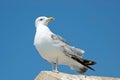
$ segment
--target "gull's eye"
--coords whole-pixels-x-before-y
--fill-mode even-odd
[[[40,19],[41,22],[43,19]]]

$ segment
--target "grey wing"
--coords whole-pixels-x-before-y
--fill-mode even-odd
[[[79,56],[82,56],[83,55],[85,51],[74,47],[70,47],[70,48],[72,51],[73,52]]]
[[[63,51],[65,55],[75,60],[88,68],[94,71],[96,71],[91,67],[88,65],[93,65],[97,63],[95,62],[90,60],[84,59],[83,60],[82,56],[84,52],[84,51],[77,48],[72,47],[68,45],[63,45],[65,46],[60,46],[62,47],[62,51]],[[82,72],[84,72],[88,69],[83,70],[85,69],[83,67]]]
[[[62,51],[68,56],[71,57],[71,56],[75,56],[79,58],[81,58],[84,53],[84,51],[80,49],[73,47],[68,44],[66,40],[65,40],[61,37],[57,35],[53,34],[52,33],[51,37],[54,41],[55,39],[55,44],[58,46],[60,46]]]
[[[55,46],[59,47],[64,54],[69,57],[75,60],[88,68],[94,71],[96,71],[94,69],[89,66],[89,65],[93,65],[97,63],[95,62],[90,60],[84,59],[83,60],[82,56],[84,53],[84,51],[80,49],[70,46],[62,37],[54,35],[51,35],[51,36],[55,43]],[[85,72],[87,69],[84,71],[84,70],[83,68],[82,72]],[[81,70],[81,69],[80,68],[80,70]]]
[[[66,40],[64,40],[61,36],[53,34],[51,36],[52,39],[59,42],[64,42],[62,43],[68,44]]]
[[[80,49],[67,45],[63,45],[65,46],[61,46],[63,51],[67,56],[71,57],[75,57],[79,59],[82,58],[82,57],[84,53],[84,51]]]

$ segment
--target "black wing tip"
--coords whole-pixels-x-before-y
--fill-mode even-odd
[[[95,69],[91,68],[93,67],[87,66],[90,70],[95,71]]]
[[[88,68],[93,71],[94,71],[96,70],[89,66],[90,65],[95,65],[96,63],[97,62],[85,59],[78,59],[78,58],[74,56],[70,57],[75,60],[85,66],[84,68],[80,69],[81,70],[77,72],[83,73],[87,71],[87,67]],[[86,68],[85,69],[85,67],[86,67]]]
[[[85,59],[82,59],[84,60],[80,63],[82,64],[88,68],[93,71],[95,71],[95,69],[94,69],[88,65],[95,65],[97,63],[94,61],[89,60]]]
[[[95,65],[96,63],[96,62],[91,60],[83,59],[82,62],[87,65]]]

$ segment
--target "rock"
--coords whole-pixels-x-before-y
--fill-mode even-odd
[[[120,78],[104,77],[97,76],[93,76],[79,75],[70,74],[64,73],[60,73],[62,72],[57,73],[50,71],[42,71],[42,73],[41,71],[35,79],[36,80],[120,80]]]

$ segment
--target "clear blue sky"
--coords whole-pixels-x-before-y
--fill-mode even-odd
[[[39,16],[48,16],[48,17],[52,16],[56,19],[55,20],[49,24],[50,29],[55,33],[58,34],[64,38],[72,45],[82,49],[86,51],[84,57],[95,61],[98,63],[92,67],[96,70],[95,72],[90,70],[85,74],[90,75],[106,76],[115,77],[120,77],[120,1],[118,0],[64,0],[13,0],[0,0],[0,80],[33,80],[41,70],[51,70],[51,65],[40,57],[35,48],[33,45],[33,43],[35,32],[35,28],[34,23],[35,19]],[[78,73],[65,66],[60,66],[58,71],[76,74]]]

